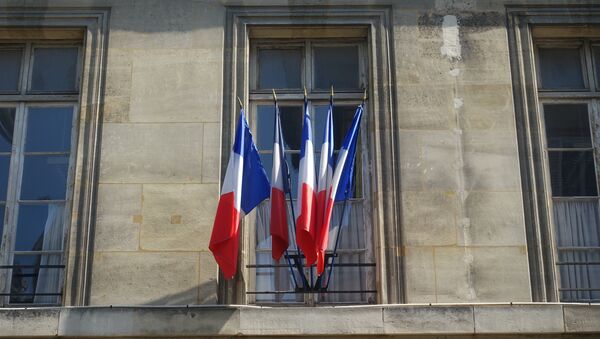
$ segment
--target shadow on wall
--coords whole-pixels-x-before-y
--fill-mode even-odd
[[[110,23],[111,29],[149,33],[162,32],[183,32],[215,27],[223,27],[225,19],[224,5],[218,1],[170,0],[90,0],[83,3],[79,0],[62,1],[48,0],[22,0],[18,1],[10,1],[8,6],[4,0],[0,6],[0,10],[15,8],[23,9],[32,8],[39,12],[59,10],[68,11],[74,8],[111,8]]]
[[[140,305],[217,305],[217,284],[216,280],[211,280],[189,289],[177,293],[165,295],[161,297],[142,304]]]

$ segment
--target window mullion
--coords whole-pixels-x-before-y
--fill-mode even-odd
[[[304,82],[308,93],[312,92],[313,86],[313,79],[312,72],[313,74],[312,55],[312,45],[310,41],[311,40],[307,40],[305,44],[305,48],[304,67],[305,73],[304,71],[305,82]]]
[[[591,47],[591,44],[589,40],[585,40],[583,46],[584,46],[582,54],[584,59],[584,81],[587,81],[588,89],[591,93],[596,91],[596,82],[594,74],[593,59]]]
[[[29,41],[25,46],[24,58],[22,62],[22,69],[20,85],[20,89],[19,94],[26,94],[30,76],[31,56],[32,51],[31,46],[32,45]]]
[[[591,101],[589,118],[591,134],[591,141],[593,153],[594,163],[596,171],[596,182],[598,195],[600,196],[600,129],[596,128],[600,126],[600,100],[595,99]],[[597,83],[600,79],[596,79]]]
[[[19,103],[16,110],[15,123],[13,134],[12,157],[11,155],[8,183],[5,218],[6,221],[5,230],[6,235],[2,244],[0,255],[2,265],[12,265],[13,261],[13,250],[16,239],[17,220],[18,212],[18,195],[20,191],[20,182],[22,163],[22,144],[24,139],[25,117],[26,107],[25,103]],[[1,289],[2,293],[10,293],[10,284],[12,273],[12,269],[4,269],[0,271],[0,281],[3,285]],[[9,303],[10,297],[4,296],[1,303],[5,305]]]

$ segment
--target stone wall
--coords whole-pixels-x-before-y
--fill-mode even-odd
[[[531,301],[516,133],[506,26],[504,9],[468,2],[437,1],[430,8],[394,8],[394,37],[400,143],[402,202],[402,229],[406,270],[406,302]]]
[[[116,1],[111,4],[111,11],[99,188],[99,196],[90,302],[94,305],[121,304],[191,304],[216,303],[217,267],[207,247],[219,193],[223,52],[225,7],[212,1],[143,1]]]

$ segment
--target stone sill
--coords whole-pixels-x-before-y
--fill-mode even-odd
[[[0,309],[0,337],[36,336],[93,337],[148,337],[262,335],[338,335],[342,334],[363,335],[420,335],[443,334],[485,335],[504,334],[545,334],[600,333],[600,305],[549,303],[505,303],[501,304],[427,304],[318,307],[260,307],[231,305],[227,306],[146,306],[19,308]]]

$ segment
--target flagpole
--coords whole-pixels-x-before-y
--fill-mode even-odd
[[[340,219],[340,222],[338,227],[338,231],[336,235],[336,240],[330,268],[326,285],[324,290],[327,290],[331,280],[331,276],[334,268],[334,264],[340,237],[340,232],[341,234],[343,220],[348,200],[349,200],[348,194],[350,187],[350,183],[354,183],[354,181],[350,180],[346,188],[345,193],[345,198]],[[362,100],[361,105],[364,111],[364,106],[366,99],[367,94],[367,90],[365,87]]]
[[[291,178],[285,154],[281,154],[281,158],[280,160],[282,164],[285,164],[286,170],[285,172],[288,190],[287,191],[292,217],[292,223],[294,231],[294,237],[296,233],[296,220],[294,206],[291,194]],[[301,257],[301,251],[298,246],[295,240],[295,250],[298,254],[298,261],[296,261],[297,267],[304,286],[306,286],[307,282],[306,278],[303,271],[303,267]],[[291,272],[293,276],[296,289],[298,286],[295,274],[294,275],[293,270],[289,255],[289,252],[286,248],[286,258],[290,267]],[[277,98],[276,93],[274,89],[272,89],[275,108],[276,108],[276,114],[278,114]],[[283,135],[281,130],[279,130],[279,138],[280,142],[284,143]]]
[[[285,250],[285,254],[286,260],[292,276],[295,288],[299,287],[298,286],[296,276],[293,270],[293,267],[290,260],[289,255],[289,253],[287,247]],[[278,112],[277,99],[276,94],[274,88],[273,90],[273,94],[275,109],[275,115],[274,124],[276,125],[274,129],[279,132],[279,129],[277,125],[277,116]],[[281,139],[281,135],[279,135],[279,141],[283,143],[283,140]],[[285,161],[285,159],[280,159],[280,161]],[[281,156],[284,158],[285,156],[286,155]],[[276,138],[276,136],[273,137]],[[287,219],[287,214],[286,217]]]
[[[292,260],[291,262],[290,257],[287,247],[285,250],[285,258],[287,262],[290,269],[290,273],[292,274],[292,278],[294,281],[294,287],[298,289],[298,282],[296,279],[296,274],[294,273],[294,269],[292,265]],[[275,89],[273,89],[273,100],[275,104],[275,124],[277,124],[277,115],[279,112],[279,110],[277,106],[277,94],[275,94]],[[282,157],[279,159],[282,165],[285,161],[285,154],[284,156],[280,150],[278,156]],[[277,137],[279,137],[279,142],[283,143],[282,137],[281,134]],[[279,133],[281,132],[278,127],[279,126],[275,126],[275,130],[279,132]],[[290,171],[286,171],[286,175],[287,177],[287,173]],[[287,168],[287,162],[286,164],[286,170]],[[294,229],[296,228],[294,224]]]
[[[304,102],[305,108],[304,106],[304,111],[306,111],[308,107],[308,98],[306,86],[304,86]],[[309,266],[310,274],[310,286],[312,289],[314,279],[312,266]]]

